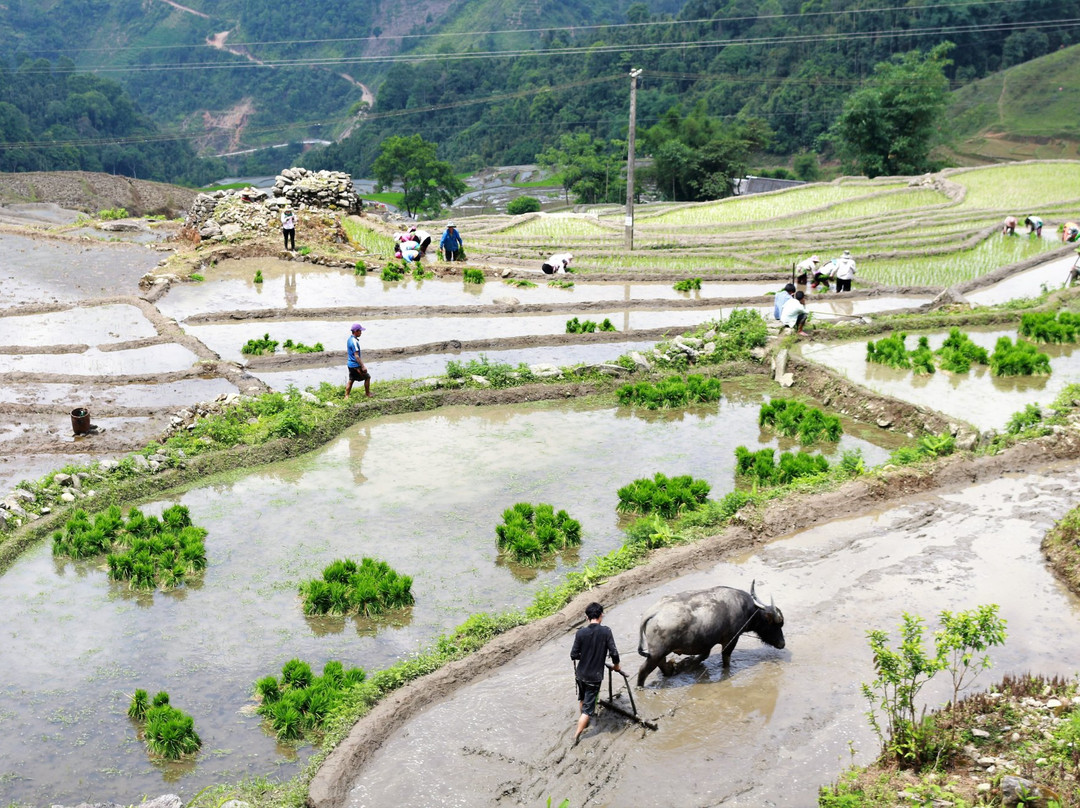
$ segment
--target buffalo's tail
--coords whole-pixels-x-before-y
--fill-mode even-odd
[[[651,618],[651,616],[642,621],[640,628],[639,635],[638,654],[644,657],[649,657],[649,653],[646,647],[645,638],[645,630],[648,623]]]

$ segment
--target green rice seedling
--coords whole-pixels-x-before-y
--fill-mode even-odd
[[[1029,430],[1040,424],[1043,418],[1043,414],[1041,408],[1036,404],[1030,403],[1026,405],[1024,410],[1014,413],[1010,418],[1006,426],[1006,431],[1010,434],[1018,434]]]
[[[285,663],[282,669],[282,685],[291,688],[304,688],[309,687],[313,679],[312,669],[308,663],[304,662],[297,658],[295,658]]]
[[[973,363],[984,364],[989,364],[989,355],[985,348],[977,345],[965,334],[961,332],[959,328],[953,327],[941,348],[935,352],[940,359],[940,366],[945,370],[955,373],[967,373]]]
[[[1015,345],[1007,336],[1002,336],[997,341],[994,352],[990,358],[990,364],[993,375],[1000,376],[1050,374],[1051,369],[1048,355],[1038,351],[1032,343],[1024,341],[1018,337]]]
[[[1072,343],[1077,341],[1077,331],[1080,324],[1080,318],[1069,312],[1056,313],[1052,312],[1029,312],[1022,314],[1019,333],[1041,343]]]
[[[404,280],[404,273],[401,266],[390,262],[382,270],[380,276],[382,281],[389,282],[399,282]]]
[[[828,462],[823,456],[811,454],[801,450],[795,453],[783,452],[778,463],[775,459],[775,451],[769,447],[753,453],[742,445],[736,448],[736,476],[748,479],[759,485],[767,486],[784,485],[796,479],[822,473],[828,470]]]
[[[263,284],[264,280],[261,269],[256,271],[253,281],[256,284]]]
[[[485,281],[485,277],[483,271],[479,269],[463,269],[463,281],[467,284],[483,284]]]
[[[772,426],[780,434],[792,437],[798,437],[803,444],[810,444],[819,440],[838,441],[843,432],[842,425],[838,416],[826,414],[820,409],[807,406],[801,402],[785,399],[772,399],[769,403],[763,404],[759,412],[759,426]]]
[[[205,277],[201,274],[197,273],[193,273],[188,276],[190,281],[197,282],[201,282],[205,280]]]
[[[281,697],[281,691],[276,678],[272,676],[266,676],[256,682],[255,687],[255,692],[260,699],[263,705],[268,705],[277,702]]]
[[[523,279],[508,278],[504,280],[504,283],[508,285],[520,288],[537,288],[537,284],[533,282]]]
[[[504,511],[502,523],[495,527],[498,548],[519,563],[526,565],[536,565],[555,552],[581,543],[581,526],[579,522],[571,518],[565,510],[555,511],[552,505],[544,503],[534,505],[523,501]]]
[[[435,276],[434,272],[428,271],[423,268],[421,264],[417,263],[413,265],[411,272],[413,278],[419,281],[433,279]]]
[[[291,702],[279,701],[272,706],[270,716],[271,723],[278,737],[283,740],[297,740],[303,737],[304,723],[302,714]]]
[[[144,737],[148,750],[153,754],[169,760],[178,760],[187,755],[196,754],[201,746],[201,740],[195,731],[192,717],[172,707],[165,706],[150,709],[147,714]]]
[[[323,343],[319,342],[312,347],[300,342],[295,342],[291,339],[286,339],[282,345],[289,353],[311,353],[324,351]]]
[[[683,292],[687,292],[695,290],[700,290],[702,285],[702,279],[699,277],[694,277],[680,280],[675,283],[673,287],[675,291]]]
[[[346,670],[344,674],[343,685],[344,688],[352,687],[365,681],[366,677],[366,672],[361,668],[352,668]]]
[[[362,276],[366,276],[367,272],[367,267],[364,261],[359,260],[354,263],[354,275]]]
[[[574,282],[562,280],[550,280],[547,285],[552,288],[566,289],[570,289],[574,288]]]
[[[868,341],[866,358],[867,362],[882,364],[901,369],[911,369],[911,359],[905,345],[906,333],[894,333],[887,337],[877,341]]]
[[[345,673],[343,665],[340,661],[334,660],[330,660],[324,664],[322,680],[339,687],[344,683],[345,677]]]
[[[152,707],[156,708],[169,705],[170,701],[169,694],[165,691],[159,691],[154,697],[152,701]]]
[[[359,565],[348,559],[335,561],[324,570],[323,580],[315,579],[302,583],[299,588],[305,612],[309,614],[362,614],[370,616],[412,605],[414,601],[411,591],[412,578],[400,575],[384,562],[364,558]]]
[[[684,378],[679,376],[670,376],[656,384],[649,382],[642,382],[623,385],[615,391],[620,404],[625,405],[641,406],[650,409],[685,406],[694,403],[705,403],[719,400],[722,396],[721,385],[718,379],[692,374]]]
[[[924,336],[919,337],[917,348],[910,353],[912,369],[916,375],[927,374],[933,374],[936,369],[934,361],[934,355],[929,347],[928,338]]]
[[[241,353],[247,355],[257,355],[270,354],[274,353],[279,343],[277,340],[271,340],[267,332],[262,339],[249,339],[241,349]]]
[[[566,322],[566,333],[594,333],[597,329],[597,324],[593,321],[589,320],[579,321],[577,316]]]
[[[644,514],[657,513],[664,518],[671,519],[683,512],[696,509],[706,500],[711,486],[705,481],[686,475],[669,478],[658,471],[652,479],[641,478],[619,489],[617,510],[621,512],[631,512]]]
[[[147,691],[143,689],[137,689],[133,695],[132,699],[127,712],[129,717],[139,721],[144,720],[150,707],[148,697]]]
[[[605,318],[598,326],[599,331],[604,332],[615,332],[618,330],[615,326],[610,320],[610,318]]]

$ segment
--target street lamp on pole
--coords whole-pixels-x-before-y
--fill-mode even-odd
[[[624,226],[625,244],[627,250],[633,250],[634,200],[635,142],[636,138],[636,99],[637,81],[642,73],[642,69],[632,69],[629,74],[631,79],[628,143],[626,210]]]

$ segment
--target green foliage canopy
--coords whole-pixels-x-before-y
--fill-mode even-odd
[[[419,212],[436,215],[443,205],[448,205],[466,190],[465,184],[455,176],[449,163],[436,159],[436,144],[427,142],[417,133],[408,137],[390,136],[382,142],[380,155],[372,165],[378,185],[376,190],[380,192],[397,183],[401,184],[404,196],[403,203],[409,216]]]

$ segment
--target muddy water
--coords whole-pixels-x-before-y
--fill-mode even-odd
[[[0,345],[33,346],[71,344],[97,345],[141,339],[156,336],[158,332],[138,307],[124,304],[72,308],[65,311],[31,315],[0,317]]]
[[[655,673],[635,696],[640,713],[659,722],[659,731],[648,734],[611,713],[602,714],[575,749],[569,746],[576,708],[567,637],[523,656],[421,713],[379,751],[355,781],[349,806],[532,806],[569,799],[571,805],[788,806],[799,808],[815,804],[818,785],[834,780],[849,763],[867,763],[876,756],[877,742],[867,723],[859,683],[874,678],[864,632],[882,628],[893,636],[905,610],[931,619],[940,612],[996,602],[1008,624],[1008,644],[992,651],[994,670],[975,681],[983,687],[1005,673],[1073,674],[1080,649],[1080,604],[1047,572],[1038,547],[1043,533],[1075,502],[1072,494],[1080,480],[1076,467],[1066,471],[1004,479],[955,492],[915,499],[887,511],[829,524],[773,542],[756,555],[689,575],[607,610],[604,623],[612,628],[626,668],[633,674],[641,659],[635,654],[639,615],[662,595],[722,584],[745,588],[756,578],[760,595],[774,595],[785,616],[786,649],[780,652],[750,638],[741,641],[726,672],[716,656],[667,680]],[[946,700],[945,681],[922,691],[933,706]]]
[[[1062,287],[1067,280],[1071,268],[1076,260],[1076,255],[1067,257],[1042,264],[1032,269],[1015,275],[992,286],[968,293],[964,296],[977,305],[995,305],[1005,303],[1013,299],[1037,297],[1041,294],[1044,286],[1051,291]]]
[[[156,251],[129,245],[79,245],[0,233],[0,251],[5,257],[0,271],[0,308],[26,304],[74,300],[118,294],[129,294],[137,288],[139,278],[157,265],[161,255]]]
[[[610,361],[627,352],[649,350],[656,344],[652,341],[576,345],[495,351],[445,353],[414,356],[399,360],[366,362],[375,382],[386,380],[406,378],[418,379],[445,374],[447,362],[454,361],[465,363],[485,357],[491,362],[517,365],[523,362],[531,365],[545,363],[559,366]],[[275,390],[284,390],[292,384],[302,391],[310,387],[318,387],[320,383],[344,384],[346,373],[343,362],[335,362],[332,366],[286,371],[252,373],[258,378]]]
[[[135,348],[116,351],[103,351],[92,347],[82,353],[54,355],[44,354],[0,354],[0,372],[13,372],[43,374],[55,374],[59,376],[117,376],[168,373],[188,369],[200,358],[187,348],[176,344],[159,344],[140,348]]]
[[[134,688],[168,689],[173,704],[193,715],[207,753],[168,790],[189,796],[209,782],[277,771],[286,777],[298,769],[281,758],[274,741],[261,733],[257,718],[241,715],[254,681],[296,655],[317,665],[332,657],[377,670],[477,611],[505,609],[527,603],[537,587],[622,541],[615,492],[620,485],[653,472],[691,473],[712,483],[715,497],[732,488],[734,447],[771,439],[756,427],[761,393],[726,382],[723,403],[687,412],[637,415],[626,409],[598,409],[586,405],[451,409],[385,419],[353,428],[320,451],[250,473],[218,478],[176,496],[207,529],[208,568],[200,585],[171,594],[136,597],[110,584],[96,565],[56,563],[44,543],[5,573],[0,592],[0,614],[5,614],[5,638],[0,647],[0,713],[5,731],[0,736],[6,798],[39,804],[84,799],[130,801],[130,794],[161,791],[163,774],[150,765],[124,713]],[[385,623],[304,618],[295,594],[297,582],[316,575],[332,560],[346,555],[379,557],[414,578],[415,608]],[[492,530],[504,508],[520,500],[558,502],[583,523],[583,547],[537,574],[498,563]],[[858,438],[845,437],[837,450],[859,447],[873,463],[887,451]],[[159,512],[168,502],[145,505],[147,512]]]
[[[214,400],[219,394],[238,393],[237,388],[225,379],[219,378],[191,379],[153,384],[138,384],[105,386],[58,383],[29,383],[18,386],[0,386],[0,404],[21,404],[90,406],[92,413],[97,406],[112,409],[126,407],[183,407],[199,402]]]
[[[848,343],[804,344],[799,347],[805,357],[840,372],[856,383],[901,399],[933,408],[945,414],[967,422],[980,429],[1001,429],[1013,414],[1029,403],[1047,404],[1053,401],[1063,388],[1080,377],[1080,351],[1076,345],[1040,345],[1038,349],[1050,355],[1051,376],[1011,377],[993,377],[988,366],[974,366],[968,374],[954,374],[940,370],[929,376],[865,362],[866,339]],[[1016,330],[965,329],[972,340],[992,353],[996,341],[1001,335],[1016,339]],[[928,334],[931,348],[939,349],[948,332]],[[907,341],[908,349],[917,346],[917,335],[909,334]]]
[[[538,275],[532,281],[538,284],[536,288],[520,288],[493,279],[481,285],[465,284],[459,279],[408,280],[392,283],[380,281],[377,271],[364,276],[354,275],[352,271],[273,259],[246,259],[225,261],[203,273],[205,282],[176,284],[158,304],[162,311],[179,320],[198,314],[236,309],[245,310],[264,308],[321,308],[337,306],[419,306],[491,304],[495,298],[516,297],[522,304],[603,301],[705,299],[756,296],[775,291],[781,283],[704,283],[700,291],[686,293],[674,291],[672,283],[597,283],[566,277],[577,284],[571,289],[559,289],[546,286],[551,277]],[[253,282],[256,270],[262,270],[264,282],[258,285]]]

